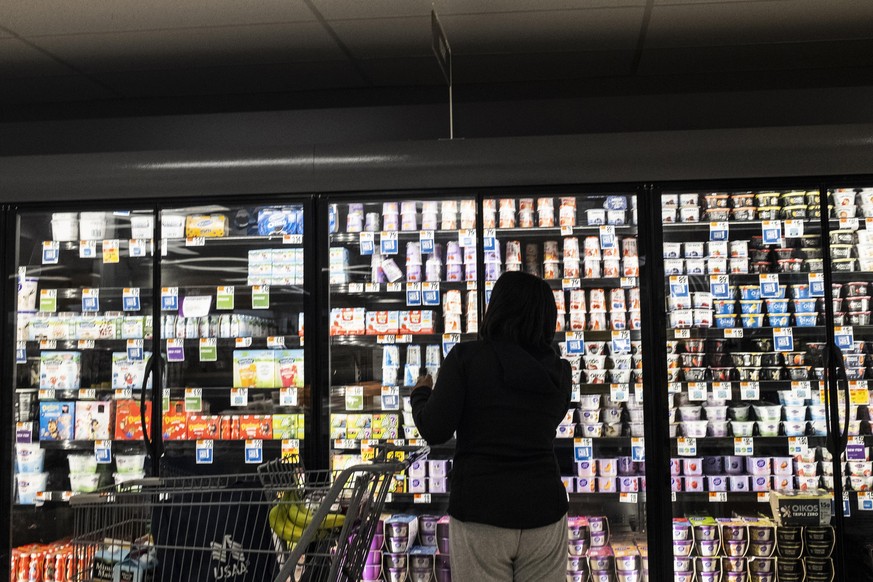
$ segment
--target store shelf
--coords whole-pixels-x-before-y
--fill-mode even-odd
[[[345,232],[329,234],[329,239],[331,243],[350,243],[359,244],[361,233],[357,232],[352,233]],[[427,232],[432,232],[435,240],[441,241],[450,240],[458,240],[460,235],[466,231],[463,229],[453,229],[449,230],[442,230],[424,231]],[[389,231],[397,234],[398,241],[419,241],[422,230],[407,231],[399,230],[397,231]],[[372,232],[376,244],[378,246],[381,231]]]
[[[303,234],[289,235],[287,242],[284,235],[277,235],[236,235],[220,237],[202,237],[180,238],[162,239],[162,241],[166,241],[168,250],[174,247],[196,248],[199,246],[224,246],[241,245],[247,243],[278,244],[288,248],[300,248],[303,244]],[[192,239],[199,241],[192,244]],[[202,241],[202,245],[197,243]]]
[[[710,221],[664,223],[663,226],[665,233],[678,231],[683,232],[709,232],[710,226]],[[728,223],[730,231],[743,231],[756,230],[757,235],[761,235],[762,219],[748,220],[730,220],[720,221]],[[781,215],[771,220],[800,220],[804,222],[804,234],[819,234],[820,230],[819,228],[820,221],[820,217],[788,218],[784,217]],[[839,225],[839,219],[830,219],[831,225]],[[701,216],[705,215],[705,208],[701,207]]]
[[[572,227],[572,234],[562,234],[563,229],[559,226],[546,228],[537,227],[523,228],[519,227],[515,228],[493,228],[496,238],[503,239],[515,237],[556,237],[586,235],[599,235],[600,231],[600,225],[580,225]],[[613,225],[615,230],[615,235],[633,235],[637,234],[638,227],[635,225]]]
[[[774,274],[778,275],[780,283],[787,284],[804,284],[808,283],[808,279],[811,272],[807,271],[799,272],[757,273],[723,273],[718,275],[723,276],[727,276],[732,284],[739,285],[751,285],[758,286],[760,283],[760,274]],[[709,273],[694,274],[682,273],[674,273],[672,274],[665,274],[665,279],[674,276],[687,276],[689,279],[689,283],[695,282],[708,288],[709,284],[709,277],[717,275]],[[818,271],[816,273],[822,273]]]
[[[726,329],[722,328],[703,328],[667,329],[667,340],[682,339],[725,339],[766,338],[773,339],[773,328],[768,326],[759,328],[745,328],[739,327]],[[825,337],[826,330],[825,326],[804,327],[794,326],[787,326],[793,329],[793,336],[804,338],[814,337],[819,341]],[[873,330],[873,326],[858,326],[853,328],[864,332]],[[740,333],[734,330],[740,330],[743,337],[730,337],[735,333]],[[678,337],[688,333],[688,338]]]
[[[41,448],[49,450],[94,451],[95,445],[95,441],[70,440],[56,441],[47,441],[43,440],[35,442],[39,442]],[[113,450],[115,453],[117,448],[121,448],[126,446],[135,447],[140,447],[144,444],[142,440],[129,440],[107,439],[112,441],[113,445]]]
[[[708,379],[695,382],[682,381],[680,382],[667,382],[672,386],[681,385],[681,391],[687,391],[692,384],[706,384],[710,386],[714,384],[729,385],[729,390],[739,390],[742,388],[741,384],[754,382],[758,384],[758,388],[761,393],[770,392],[774,392],[782,390],[790,390],[793,388],[792,384],[797,381],[784,380],[774,381],[761,380],[757,381],[742,381],[736,380],[722,381]],[[798,382],[809,382],[811,386],[817,382],[823,382],[823,380],[811,379]],[[701,404],[705,404],[704,400]]]
[[[406,334],[366,335],[330,336],[331,344],[336,345],[358,346],[373,347],[379,345],[390,344],[394,343],[401,344],[405,343],[410,344],[431,344],[441,342],[443,333],[435,333],[433,334]],[[478,334],[474,333],[464,333],[456,335],[460,335],[460,341],[472,341],[478,338]],[[394,342],[387,338],[394,338]],[[402,341],[396,341],[398,337]]]

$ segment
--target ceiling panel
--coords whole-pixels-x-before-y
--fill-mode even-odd
[[[346,62],[322,62],[318,63],[292,63],[268,65],[236,66],[155,71],[121,72],[103,73],[96,75],[98,79],[129,97],[167,97],[176,96],[262,93],[325,89],[363,87],[364,83],[354,68]]]
[[[302,0],[74,0],[4,0],[0,5],[0,24],[23,36],[54,34],[96,33],[212,26],[235,26],[247,24],[304,21],[316,20],[314,16]]]
[[[870,65],[869,55],[873,53],[873,40],[843,41],[804,43],[785,43],[757,45],[700,47],[692,51],[682,48],[649,49],[643,52],[639,69],[640,75],[687,75],[692,74],[748,71],[833,69],[851,67],[866,67]]]
[[[446,14],[487,14],[501,12],[531,12],[561,10],[581,10],[607,8],[636,7],[643,7],[647,4],[646,0],[434,0],[435,7],[439,15]]]
[[[426,17],[367,20],[355,20],[333,21],[330,25],[355,58],[420,57],[432,54],[431,49],[432,35],[430,17]]]
[[[19,39],[9,38],[0,40],[0,79],[7,80],[25,77],[68,75],[74,73],[75,71],[51,58],[42,52],[35,49]],[[0,86],[7,84],[3,82]]]
[[[455,61],[454,70],[454,81],[458,84],[496,83],[573,79],[620,76],[630,74],[634,55],[633,51],[598,51],[600,52],[518,54],[469,55]]]
[[[431,15],[432,0],[367,0],[350,2],[349,0],[312,0],[312,3],[325,19],[329,20],[344,19],[370,19],[396,17],[418,17]]]
[[[225,29],[206,29],[78,35],[48,36],[34,39],[39,45],[85,71],[113,71],[184,68],[269,63],[341,60],[345,58],[333,40],[318,23],[298,23],[294,24],[236,27]]]
[[[441,17],[447,35],[455,55],[561,51],[610,50],[632,50],[636,45],[640,30],[644,8],[622,8],[621,9],[514,13],[495,13],[486,17],[449,15]]]
[[[768,0],[755,2],[730,2],[657,6],[653,9],[645,48],[755,44],[873,37],[873,3],[843,0],[831,0],[824,2],[817,0],[795,0],[789,3],[781,0]]]
[[[42,103],[80,101],[88,101],[111,98],[116,96],[81,75],[65,75],[67,76],[35,77],[16,79],[12,81],[0,83],[0,105],[16,105]]]
[[[359,66],[363,69],[374,86],[421,86],[444,85],[445,81],[434,57],[373,59],[358,61]]]

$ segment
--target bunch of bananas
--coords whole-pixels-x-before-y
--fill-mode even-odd
[[[300,541],[304,531],[312,522],[317,509],[317,505],[310,505],[306,500],[302,499],[296,491],[287,491],[281,494],[279,501],[269,512],[269,523],[271,528],[280,538],[293,545]],[[342,528],[345,520],[345,515],[338,513],[329,513],[318,527],[317,539],[324,539],[331,530]]]

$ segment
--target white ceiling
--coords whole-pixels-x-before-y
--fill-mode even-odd
[[[265,93],[307,90],[438,85],[443,82],[431,50],[430,8],[437,10],[453,50],[457,84],[567,80],[869,67],[873,53],[873,0],[100,0],[3,0],[0,4],[0,105],[117,99]]]

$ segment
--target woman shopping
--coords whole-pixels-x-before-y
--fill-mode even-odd
[[[570,407],[571,373],[569,363],[561,359],[552,346],[557,314],[553,293],[547,283],[540,278],[520,272],[507,272],[496,282],[481,327],[479,341],[457,344],[444,360],[435,387],[429,375],[420,379],[411,397],[414,420],[422,436],[432,445],[443,443],[456,434],[457,442],[450,482],[450,559],[454,579],[463,582],[564,581],[567,567],[567,523],[568,500],[553,447],[556,429]]]

